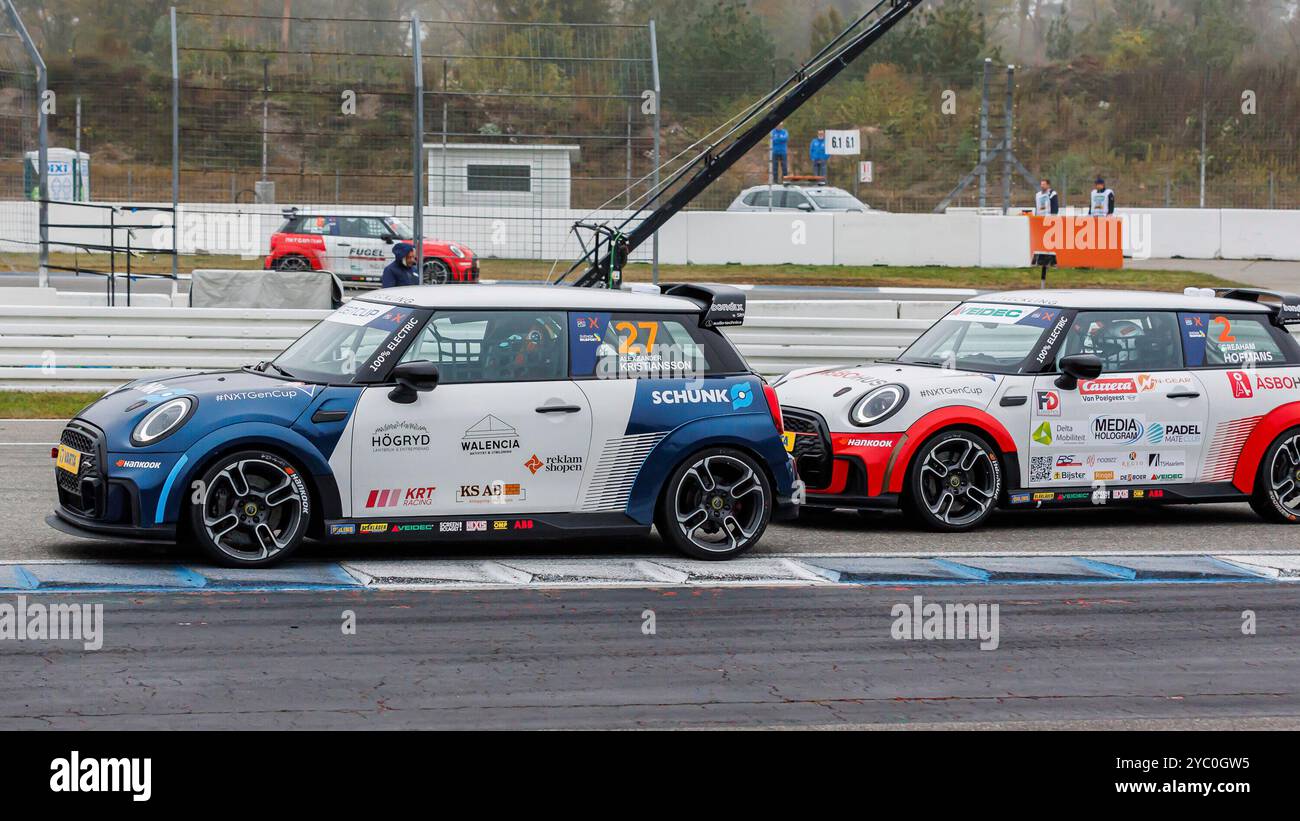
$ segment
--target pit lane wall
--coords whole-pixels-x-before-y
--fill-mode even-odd
[[[1028,224],[1021,216],[984,215],[971,210],[952,209],[946,214],[809,214],[800,212],[752,213],[689,211],[674,216],[660,231],[660,261],[671,264],[761,264],[1019,267],[1028,264]],[[1119,209],[1125,220],[1125,255],[1133,258],[1244,259],[1300,260],[1300,210],[1184,209]],[[583,253],[570,228],[575,220],[622,220],[628,212],[513,208],[427,210],[425,236],[466,243],[481,257],[570,261]],[[283,223],[282,205],[183,204],[178,241],[182,253],[239,254],[253,259],[267,252],[271,234]],[[0,202],[0,251],[34,253],[37,234],[36,204],[28,202]],[[139,210],[117,212],[116,222],[134,226],[134,247],[171,247],[171,214]],[[57,204],[51,207],[51,223],[107,224],[109,211]],[[76,243],[105,245],[105,230],[54,228],[50,238],[67,250]],[[411,208],[325,204],[309,207],[318,213],[377,213],[410,220]],[[633,254],[633,261],[650,260],[651,246],[647,242]],[[116,232],[118,245],[125,244],[125,231]]]
[[[66,305],[0,305],[0,390],[106,390],[128,381],[186,369],[226,369],[272,358],[325,315],[325,311],[70,306]],[[756,370],[772,377],[798,367],[851,363],[896,355],[957,301],[860,300],[751,300],[745,325],[727,331]]]

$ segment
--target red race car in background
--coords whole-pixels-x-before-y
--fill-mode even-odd
[[[394,217],[374,214],[303,214],[290,211],[285,222],[271,237],[270,252],[265,259],[264,268],[268,270],[329,270],[343,281],[378,285],[384,269],[393,259],[392,246],[397,241],[412,241],[414,234],[410,228]],[[427,284],[470,283],[479,281],[479,262],[473,252],[463,244],[425,238],[424,243],[423,283]]]

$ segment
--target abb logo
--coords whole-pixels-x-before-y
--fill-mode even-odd
[[[1253,398],[1253,388],[1251,384],[1250,375],[1244,371],[1229,371],[1227,374],[1232,390],[1234,398]]]

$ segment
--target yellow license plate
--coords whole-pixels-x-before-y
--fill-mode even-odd
[[[64,445],[60,445],[58,449],[58,454],[56,463],[58,468],[65,470],[75,475],[79,472],[80,461],[82,457],[81,453]]]
[[[781,436],[784,447],[787,452],[793,452],[795,448],[795,439],[796,433],[788,432],[783,432]]]

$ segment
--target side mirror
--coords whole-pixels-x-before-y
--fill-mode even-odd
[[[414,403],[418,397],[418,393],[431,391],[438,385],[440,373],[437,365],[427,360],[419,360],[401,363],[394,368],[391,375],[397,385],[388,393],[388,398],[395,403],[404,404]]]
[[[395,237],[393,234],[385,234],[380,238],[387,244],[393,244]]]
[[[1079,379],[1095,379],[1102,373],[1103,365],[1100,359],[1096,355],[1090,354],[1076,354],[1062,358],[1060,365],[1062,373],[1055,381],[1055,385],[1064,390],[1076,390]]]
[[[797,206],[798,210],[806,212],[811,212],[814,210],[812,204],[807,202],[803,202]]]

